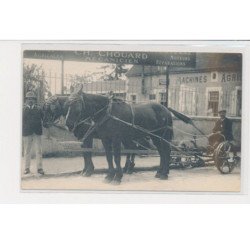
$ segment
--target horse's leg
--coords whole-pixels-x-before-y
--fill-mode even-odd
[[[121,181],[123,174],[123,172],[121,166],[121,139],[116,137],[113,140],[114,159],[116,166],[116,174],[114,180],[118,185]]]
[[[132,174],[134,172],[135,162],[135,158],[136,154],[131,154],[130,165],[128,170],[128,174]]]
[[[163,170],[164,158],[164,153],[162,151],[162,146],[160,140],[161,139],[156,138],[152,137],[154,138],[151,138],[153,142],[153,143],[156,147],[159,153],[160,157],[160,165],[157,171],[155,176],[156,178],[160,178]]]
[[[88,177],[92,175],[94,171],[94,165],[92,161],[92,152],[84,152],[85,170],[85,171],[83,169],[83,173],[85,172],[85,176]],[[89,137],[84,141],[83,146],[83,147],[88,148],[92,148],[93,146],[93,137]]]
[[[131,163],[132,163],[130,159],[132,156],[133,155],[129,153],[127,154],[126,155],[126,160],[125,165],[123,169],[123,172],[126,173],[129,169],[131,165]],[[130,148],[130,144],[127,140],[123,139],[125,140],[122,140],[122,144],[123,144],[125,149],[132,149]]]
[[[84,164],[83,169],[81,173],[82,174],[84,174],[86,171],[88,167],[88,161],[89,163],[88,159],[89,157],[88,156],[88,152],[83,152]],[[87,147],[85,142],[83,142],[81,146],[83,148]]]
[[[125,174],[128,170],[131,164],[130,157],[131,155],[130,154],[126,154],[126,160],[125,165],[123,169],[123,171]]]
[[[104,138],[106,139],[102,139],[102,142],[105,150],[107,162],[108,162],[108,173],[106,177],[105,176],[105,180],[108,182],[111,182],[113,179],[115,175],[115,170],[113,164],[112,146],[112,140],[108,139]]]
[[[134,169],[135,163],[134,164],[135,154],[127,154],[126,159],[125,167],[123,168],[123,172],[125,173],[132,174]],[[127,149],[137,149],[137,148],[134,142],[133,142],[129,140],[123,140],[122,142],[126,150]]]
[[[163,159],[162,164],[162,168],[161,172],[160,179],[164,180],[168,179],[169,170],[169,166],[171,158],[170,157],[171,149],[170,145],[164,142],[160,143],[162,144],[162,157]]]

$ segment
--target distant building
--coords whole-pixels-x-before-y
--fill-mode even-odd
[[[218,109],[225,108],[230,116],[241,116],[242,77],[241,58],[241,54],[218,54],[198,53],[196,60],[196,69],[185,69],[175,68],[169,69],[170,73],[169,77],[170,81],[168,97],[169,101],[168,106],[186,114],[198,116],[218,116]],[[166,100],[166,71],[164,67],[134,65],[126,74],[129,80],[128,83],[127,100],[135,103],[142,102],[154,101],[165,104]]]
[[[236,117],[241,117],[242,89],[242,61],[241,54],[223,53],[197,53],[196,58],[196,68],[169,68],[169,79],[170,81],[168,95],[168,106],[173,108],[188,115],[199,116],[218,116],[218,110],[221,108],[226,109],[229,116]],[[149,66],[133,65],[126,74],[127,80],[118,79],[118,80],[93,81],[87,82],[80,79],[78,83],[83,83],[83,91],[87,93],[100,94],[108,94],[111,90],[115,96],[132,103],[157,102],[165,105],[166,101],[166,68],[161,66]],[[47,80],[49,84],[53,94],[61,94],[61,89],[55,87],[60,86],[61,78],[56,76],[49,76]],[[72,81],[67,75],[64,79],[64,94],[71,94]]]
[[[111,90],[112,91],[114,96],[122,99],[125,100],[127,99],[127,94],[128,88],[127,81],[123,80],[108,80],[106,81],[100,81],[88,83],[84,83],[83,86],[83,92],[95,94],[109,94]]]

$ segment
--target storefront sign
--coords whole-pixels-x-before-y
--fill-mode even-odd
[[[24,58],[44,59],[51,60],[81,61],[85,62],[123,64],[150,65],[155,66],[162,66],[183,67],[194,68],[196,64],[196,53],[164,52],[154,52],[116,51],[66,51],[44,50],[26,50],[23,52]]]
[[[197,83],[205,83],[209,80],[208,79],[207,75],[197,75],[195,76],[188,76],[178,77],[176,81],[176,83],[182,84]]]
[[[222,83],[231,82],[237,82],[242,81],[242,75],[239,73],[223,73],[221,77],[221,81]]]

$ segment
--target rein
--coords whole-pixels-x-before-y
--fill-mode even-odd
[[[81,120],[77,123],[76,124],[73,130],[73,131],[80,125],[84,123],[86,123],[86,121],[91,120],[93,120],[94,117],[102,111],[108,107],[109,106],[105,106],[105,107],[97,111],[94,115],[90,116],[85,119]]]
[[[73,96],[72,100],[70,100],[70,102],[71,104],[80,100],[82,107],[81,111],[75,123],[74,124],[74,128],[72,129],[73,133],[80,125],[85,123],[90,120],[91,122],[92,120],[92,123],[96,116],[106,109],[109,110],[110,104],[110,102],[105,106],[96,112],[92,115],[88,116],[87,118],[81,119],[82,115],[84,110],[86,110],[86,104],[82,95],[79,98],[79,94],[78,96]],[[102,121],[98,121],[93,124],[91,124],[89,128],[85,134],[83,141],[94,131],[94,129],[102,123],[103,123],[103,120],[106,120],[106,116],[108,115],[105,115],[103,119],[100,120]],[[66,117],[66,121],[70,112],[71,107],[69,107]]]

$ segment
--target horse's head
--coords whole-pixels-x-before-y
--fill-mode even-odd
[[[44,115],[43,120],[43,126],[46,128],[50,127],[57,120],[63,115],[64,111],[62,106],[61,105],[57,96],[52,96],[44,103],[43,108]]]
[[[67,102],[66,103],[68,109],[66,117],[66,126],[68,127],[69,131],[71,131],[75,128],[82,117],[82,113],[85,105],[84,106],[84,102],[82,92],[82,88],[76,92],[72,93],[69,97]]]

